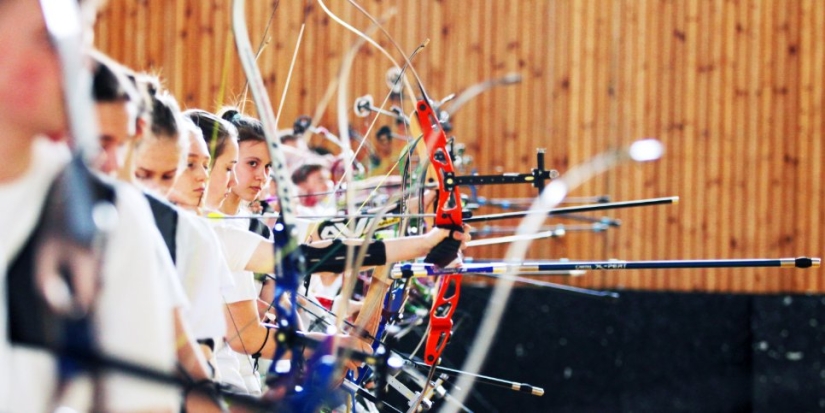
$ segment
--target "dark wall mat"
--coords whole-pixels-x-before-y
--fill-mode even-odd
[[[825,411],[825,297],[793,295],[794,296],[754,296],[754,309],[751,319],[753,334],[753,355],[754,373],[753,380],[755,412],[808,412]]]
[[[750,412],[751,408],[750,296],[724,295],[625,292],[619,305],[622,317],[620,321],[624,342],[619,346],[622,374],[617,379],[621,386],[622,412]]]
[[[517,289],[514,293],[482,373],[488,375],[536,385],[546,389],[545,397],[537,397],[479,384],[468,404],[476,412],[543,412],[752,412],[751,315],[751,296],[729,295],[623,292],[620,302],[612,304],[535,289]],[[459,367],[468,351],[490,294],[490,289],[464,287],[456,319],[461,320],[444,355],[444,366]],[[401,345],[411,350],[418,338],[410,334]]]

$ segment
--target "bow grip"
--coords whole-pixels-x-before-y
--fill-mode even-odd
[[[434,264],[440,267],[445,267],[448,265],[458,257],[458,253],[461,245],[461,241],[454,239],[452,235],[455,232],[459,232],[463,233],[463,228],[458,226],[452,226],[448,227],[441,227],[451,231],[449,236],[437,244],[427,255],[424,262]]]
[[[448,275],[443,278],[437,294],[434,298],[432,308],[430,314],[430,332],[426,340],[425,355],[425,363],[431,366],[438,363],[441,355],[452,334],[453,323],[452,319],[460,296],[461,275]]]

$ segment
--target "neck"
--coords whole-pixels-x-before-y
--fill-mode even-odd
[[[0,183],[5,183],[13,181],[21,177],[28,169],[32,160],[32,151],[34,139],[34,134],[23,131],[7,125],[0,120],[0,128],[3,132],[3,142],[0,146],[0,159],[4,159],[0,164]]]
[[[199,209],[197,205],[190,205],[185,203],[173,202],[174,205],[181,209],[188,211],[193,212],[199,215]]]
[[[197,215],[199,209],[197,205],[190,205],[189,203],[181,202],[180,202],[173,197],[168,200],[177,207],[184,210],[196,213]]]
[[[237,215],[240,209],[241,198],[234,193],[230,191],[229,193],[222,203],[220,208],[220,212],[229,215]]]

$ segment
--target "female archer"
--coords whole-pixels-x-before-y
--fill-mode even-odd
[[[127,412],[148,411],[171,412],[176,410],[178,397],[174,388],[154,383],[114,370],[105,370],[90,386],[88,380],[73,380],[78,377],[88,377],[87,371],[67,370],[66,355],[54,350],[67,344],[58,335],[57,342],[45,341],[34,347],[20,347],[17,334],[43,326],[45,338],[54,337],[67,317],[57,314],[56,322],[42,324],[43,320],[31,319],[46,313],[55,314],[54,297],[46,290],[21,287],[32,284],[36,266],[52,260],[80,287],[91,282],[94,286],[89,297],[75,295],[68,298],[81,307],[89,309],[83,320],[88,323],[91,336],[84,344],[87,352],[172,374],[175,360],[175,346],[170,298],[163,273],[164,263],[151,243],[158,236],[145,199],[131,188],[104,180],[70,162],[65,141],[70,126],[63,97],[60,67],[38,2],[26,0],[5,0],[0,3],[0,39],[6,46],[0,64],[0,127],[4,135],[0,153],[4,161],[0,167],[0,198],[4,199],[0,223],[4,236],[1,244],[0,346],[0,411],[19,412],[53,411],[60,405],[68,409]],[[80,173],[86,183],[97,189],[116,210],[118,218],[108,230],[98,259],[83,260],[88,254],[84,247],[43,235],[56,228],[53,214],[45,209],[47,197],[73,188],[65,179],[67,172]],[[81,313],[74,313],[72,319],[79,322]],[[71,401],[62,397],[69,391],[72,395]],[[60,248],[43,250],[47,245]]]

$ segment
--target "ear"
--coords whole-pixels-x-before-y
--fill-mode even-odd
[[[144,133],[148,127],[148,123],[145,117],[141,116],[136,119],[135,124],[135,133],[134,135],[136,140],[142,138]]]

